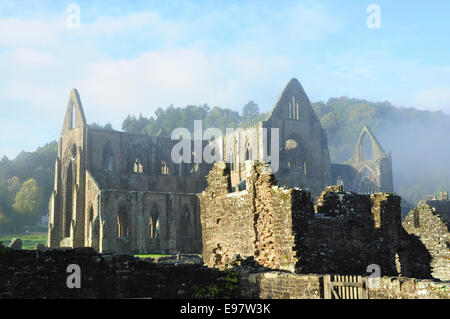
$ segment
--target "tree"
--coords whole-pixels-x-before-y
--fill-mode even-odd
[[[5,230],[10,227],[10,223],[9,219],[6,214],[5,215],[2,211],[1,205],[0,208],[0,230],[4,231]]]
[[[24,182],[20,190],[16,195],[15,203],[13,204],[13,208],[18,214],[17,216],[20,224],[30,224],[35,222],[41,215],[42,211],[41,211],[44,199],[43,194],[43,189],[39,185],[35,179],[30,179]]]
[[[135,116],[128,115],[126,119],[123,121],[122,126],[122,130],[128,133],[132,134],[136,134],[138,130],[137,125],[137,120]]]
[[[243,107],[242,114],[242,125],[243,127],[247,127],[252,126],[265,119],[266,115],[265,113],[260,113],[259,108],[259,106],[252,100],[251,100]]]
[[[258,116],[259,114],[259,106],[252,100],[250,100],[243,108],[242,113],[243,121],[247,121],[247,120]]]
[[[111,123],[108,123],[103,126],[100,124],[94,122],[94,123],[87,125],[91,128],[95,129],[111,131],[114,130]]]

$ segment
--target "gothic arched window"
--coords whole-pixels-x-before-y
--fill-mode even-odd
[[[150,230],[149,228],[149,237],[154,238],[155,238],[159,237],[160,233],[160,227],[159,214],[158,207],[156,203],[153,204],[150,214],[149,223]]]
[[[137,158],[134,163],[133,168],[133,172],[136,173],[140,174],[143,173],[143,165],[140,159],[138,158]]]
[[[112,171],[114,170],[113,159],[113,153],[110,145],[108,144],[104,146],[103,153],[103,170],[108,171]]]
[[[128,212],[126,208],[127,207],[121,207],[119,210],[119,212],[117,218],[117,227],[118,231],[117,235],[119,238],[124,237],[128,237],[129,233],[128,224]]]
[[[181,236],[186,237],[191,237],[194,232],[192,220],[192,215],[191,210],[188,204],[185,204],[183,207],[180,218],[180,230]]]
[[[169,167],[166,161],[161,161],[161,174],[164,175],[169,175]]]

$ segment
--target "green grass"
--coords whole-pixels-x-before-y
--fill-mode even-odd
[[[36,243],[40,243],[46,245],[47,241],[47,233],[42,232],[31,232],[29,233],[16,234],[8,235],[0,235],[0,241],[4,246],[8,246],[12,238],[21,238],[22,240],[22,249],[29,250],[33,250]]]
[[[143,255],[134,255],[135,257],[144,258],[158,258],[166,256],[170,256],[172,255],[156,254],[145,254]]]

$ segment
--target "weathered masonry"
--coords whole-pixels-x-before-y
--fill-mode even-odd
[[[246,190],[232,192],[229,165],[223,162],[216,163],[208,176],[208,187],[200,196],[202,232],[204,263],[211,267],[227,267],[238,258],[246,259],[251,258],[259,265],[267,268],[299,273],[365,275],[369,265],[375,264],[379,266],[383,275],[393,276],[401,274],[405,276],[419,278],[431,278],[429,254],[424,245],[405,232],[401,224],[400,197],[391,193],[359,194],[343,190],[342,185],[329,187],[323,192],[314,207],[310,192],[299,188],[288,188],[276,186],[275,178],[266,164],[250,161],[246,163]]]
[[[67,298],[95,299],[102,298],[141,298],[164,299],[227,298],[269,298],[304,299],[333,298],[336,292],[339,298],[359,298],[380,299],[391,298],[450,299],[450,283],[441,283],[430,280],[423,280],[401,277],[381,277],[379,287],[370,287],[366,284],[360,296],[345,293],[341,286],[334,287],[334,294],[327,286],[327,275],[299,274],[242,267],[235,268],[233,272],[223,272],[213,268],[204,267],[199,263],[187,262],[177,258],[177,262],[156,262],[149,259],[140,259],[128,254],[98,254],[91,248],[30,250],[16,250],[8,251],[0,246],[0,299],[37,298],[50,299]],[[77,289],[67,289],[67,265],[78,264],[82,268],[81,287]],[[370,279],[362,277],[361,282],[366,282]],[[237,279],[231,284],[230,278]],[[174,316],[180,311],[176,309]]]
[[[238,186],[245,178],[245,166],[243,162],[247,160],[263,160],[265,152],[270,153],[272,144],[278,138],[279,152],[279,170],[273,173],[280,184],[305,188],[309,189],[314,197],[319,196],[322,190],[329,185],[343,185],[346,190],[350,190],[358,193],[369,194],[377,192],[393,192],[392,165],[390,153],[385,152],[369,128],[364,127],[358,139],[354,154],[346,163],[331,163],[329,153],[326,133],[312,107],[308,97],[299,81],[295,78],[290,80],[282,92],[275,105],[265,120],[250,128],[237,130],[232,134],[226,135],[221,141],[224,152],[223,160],[234,164],[230,166],[232,187]],[[367,138],[371,148],[371,156],[367,156],[364,146],[365,138]],[[279,129],[278,137],[272,135],[272,128]],[[231,159],[228,154],[233,154]],[[267,135],[264,137],[264,129]]]
[[[134,135],[112,130],[101,130],[88,127],[78,92],[72,90],[58,146],[58,154],[55,166],[55,184],[49,207],[49,222],[48,245],[52,247],[92,247],[101,252],[127,252],[150,253],[201,252],[201,230],[199,204],[196,194],[202,192],[206,186],[205,178],[213,165],[205,163],[174,163],[171,158],[171,150],[178,141],[173,141],[162,133],[157,136]],[[313,197],[319,196],[322,190],[330,184],[341,184],[347,190],[369,194],[380,191],[389,192],[393,191],[390,153],[385,153],[368,128],[364,128],[352,160],[344,164],[331,164],[329,155],[326,135],[298,79],[292,79],[286,86],[266,120],[255,125],[260,130],[240,129],[217,140],[221,142],[223,151],[232,148],[232,161],[229,186],[237,189],[242,188],[246,178],[244,161],[256,157],[271,149],[271,128],[279,128],[279,169],[275,175],[280,184],[299,187],[310,190]],[[365,159],[361,142],[366,135],[371,139],[373,159]],[[267,129],[266,140],[260,132],[263,128]],[[209,141],[202,141],[205,147]]]
[[[100,252],[136,252],[140,253],[161,252],[201,252],[201,234],[199,218],[199,204],[195,194],[203,190],[205,185],[204,175],[209,171],[209,164],[174,164],[171,160],[170,151],[175,142],[164,136],[143,136],[127,134],[122,132],[93,129],[87,125],[80,99],[77,90],[72,90],[61,135],[58,145],[58,154],[55,167],[55,186],[50,202],[50,215],[48,241],[49,247],[93,247]]]
[[[449,230],[450,216],[450,202],[447,192],[443,192],[439,199],[420,201],[417,207],[410,211],[403,222],[403,226],[409,234],[415,235],[427,248],[431,255],[432,260],[431,263],[433,277],[445,281],[450,280],[450,234]]]

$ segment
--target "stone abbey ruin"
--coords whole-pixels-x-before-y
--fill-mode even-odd
[[[78,92],[73,90],[70,96],[61,136],[58,145],[58,153],[55,169],[55,187],[50,203],[50,215],[48,243],[50,247],[93,247],[100,252],[113,251],[147,253],[201,252],[200,206],[197,195],[206,188],[206,176],[213,165],[205,163],[172,163],[170,150],[177,143],[166,136],[141,136],[115,131],[92,129],[87,124]],[[273,128],[279,128],[280,161],[276,179],[283,185],[296,186],[309,189],[313,196],[318,196],[327,185],[342,184],[345,189],[366,194],[381,191],[393,192],[391,157],[382,148],[368,128],[363,129],[353,156],[346,164],[331,164],[328,150],[326,134],[312,108],[309,100],[298,79],[292,79],[281,94],[275,106],[265,121],[258,123],[258,128]],[[238,132],[244,137],[246,152],[238,152],[239,147],[233,148],[234,162],[230,171],[232,187],[238,187],[245,178],[245,166],[243,162],[253,155],[259,157],[265,148],[270,149],[259,130],[243,129]],[[365,161],[362,152],[362,138],[366,135],[371,139],[374,157]],[[221,139],[224,150],[238,144],[238,137],[234,134]]]
[[[221,269],[238,264],[251,264],[255,267],[290,273],[285,275],[318,274],[314,279],[301,277],[284,278],[282,283],[263,274],[243,280],[248,285],[259,283],[259,296],[298,297],[294,292],[284,292],[280,295],[270,290],[263,293],[263,283],[267,278],[283,292],[287,289],[283,282],[307,280],[323,286],[323,275],[334,274],[367,275],[367,267],[374,264],[379,266],[383,276],[402,276],[446,281],[450,280],[449,253],[449,230],[450,202],[444,193],[439,199],[425,201],[410,212],[402,224],[400,203],[402,199],[393,193],[393,184],[391,155],[383,149],[369,128],[364,127],[357,142],[353,156],[344,163],[331,163],[326,135],[298,79],[291,79],[267,118],[252,128],[237,130],[244,142],[244,152],[238,152],[240,140],[236,133],[223,136],[219,141],[224,150],[231,150],[232,164],[224,153],[222,160],[215,163],[173,163],[170,151],[177,142],[164,135],[146,136],[91,128],[87,125],[78,91],[71,92],[58,149],[55,171],[55,185],[49,207],[48,247],[92,247],[98,254],[150,254],[203,253],[203,262],[208,267]],[[272,173],[268,163],[257,160],[266,149],[270,150],[271,128],[279,128],[279,169]],[[371,141],[372,158],[365,158],[363,143],[365,136]],[[261,132],[264,127],[269,132],[266,140]],[[210,141],[201,141],[206,146]]]

